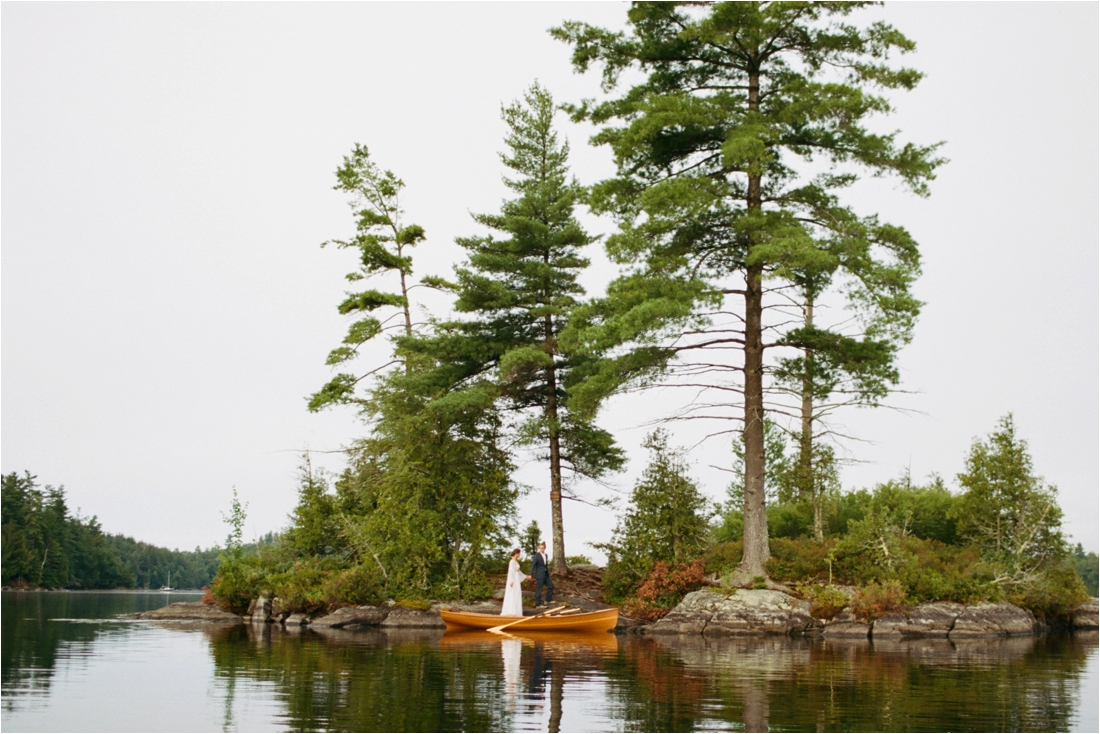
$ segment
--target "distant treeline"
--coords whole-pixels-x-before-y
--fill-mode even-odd
[[[126,536],[104,534],[95,516],[86,518],[71,514],[67,506],[63,487],[38,487],[32,474],[26,472],[21,476],[15,473],[2,476],[2,584],[28,587],[86,589],[131,588],[158,588],[169,584],[176,588],[198,588],[209,585],[218,567],[220,551],[216,548],[190,551],[171,550],[140,542]]]

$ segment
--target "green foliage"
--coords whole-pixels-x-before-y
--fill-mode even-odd
[[[583,191],[567,170],[568,145],[559,141],[552,122],[556,109],[550,94],[536,83],[521,100],[504,108],[503,117],[508,126],[507,151],[500,157],[510,172],[504,183],[517,197],[504,202],[499,213],[474,215],[476,222],[491,231],[487,235],[461,238],[456,241],[468,252],[468,261],[456,269],[456,311],[471,317],[438,325],[438,335],[412,345],[438,362],[444,380],[457,389],[482,390],[484,381],[491,381],[503,407],[522,416],[516,436],[518,444],[535,447],[541,459],[549,460],[555,566],[562,560],[565,549],[561,515],[561,496],[572,491],[563,472],[595,479],[620,468],[625,458],[609,433],[595,425],[592,414],[578,415],[567,407],[573,389],[591,367],[595,355],[566,348],[560,337],[583,292],[578,278],[590,262],[581,253],[593,240],[573,215]]]
[[[1061,530],[1062,512],[1056,501],[1057,488],[1045,484],[1041,478],[1034,475],[1026,441],[1017,438],[1013,420],[1011,413],[1002,418],[986,441],[974,441],[966,461],[965,471],[957,476],[964,490],[952,509],[951,516],[957,522],[959,535],[981,549],[983,559],[995,569],[996,581],[1007,588],[1027,586],[1038,583],[1045,570],[1060,564],[1068,557],[1068,549]]]
[[[701,556],[707,545],[708,523],[711,512],[708,502],[689,475],[683,452],[669,448],[667,434],[660,429],[649,435],[644,444],[651,454],[650,462],[632,492],[629,508],[617,526],[609,543],[601,546],[609,555],[603,584],[613,598],[622,598],[631,593],[658,560],[673,565],[681,565]]]
[[[717,543],[707,549],[704,556],[704,569],[707,574],[717,574],[721,576],[727,576],[740,564],[743,553],[743,545],[740,539],[736,540]]]
[[[156,589],[169,584],[175,588],[196,589],[210,585],[218,569],[220,552],[219,548],[199,549],[188,551],[172,550],[137,541],[130,537],[119,535],[108,535],[107,539],[112,549],[118,556],[122,565],[132,573],[135,587]]]
[[[921,74],[889,65],[888,56],[913,50],[913,43],[881,22],[862,28],[845,21],[854,4],[752,3],[706,4],[635,3],[628,12],[628,30],[620,33],[570,21],[550,32],[573,47],[576,70],[602,65],[605,93],[629,78],[632,86],[621,96],[574,106],[574,118],[601,126],[592,143],[612,148],[618,175],[592,187],[593,211],[615,215],[620,230],[607,240],[608,254],[624,268],[603,299],[578,315],[574,340],[615,351],[572,397],[577,407],[596,404],[613,391],[661,380],[732,396],[707,401],[700,414],[742,421],[748,462],[753,466],[745,493],[745,572],[757,575],[767,558],[766,483],[765,397],[784,389],[819,397],[837,392],[858,403],[874,405],[898,382],[897,348],[908,341],[921,304],[909,291],[921,268],[917,245],[905,230],[843,206],[837,192],[857,181],[857,173],[898,176],[913,192],[924,196],[938,164],[934,146],[899,145],[895,134],[874,134],[867,123],[892,109],[884,90],[913,88]],[[769,325],[763,317],[766,308],[789,306],[791,288],[813,300],[827,286],[846,300],[850,313],[834,327]]]
[[[371,436],[356,443],[352,451],[352,463],[337,482],[341,530],[351,557],[363,565],[375,564],[391,593],[452,598],[484,593],[483,558],[503,547],[514,533],[514,504],[519,492],[510,480],[511,462],[502,447],[499,418],[492,409],[495,394],[490,388],[449,393],[437,383],[438,369],[417,359],[408,374],[393,372],[378,384],[365,408],[373,421]]]
[[[299,501],[291,517],[291,527],[286,531],[285,541],[299,557],[326,557],[344,553],[347,544],[340,527],[338,499],[329,489],[324,472],[314,472],[308,453],[303,456],[299,472]]]
[[[372,159],[366,146],[356,144],[336,172],[337,183],[333,188],[348,194],[356,220],[356,235],[349,240],[333,240],[322,244],[358,250],[359,268],[345,277],[351,284],[385,274],[397,275],[399,292],[387,292],[371,289],[348,293],[338,307],[340,315],[358,315],[358,319],[351,324],[341,345],[330,352],[325,364],[338,367],[357,359],[363,346],[386,329],[384,321],[373,314],[380,309],[395,308],[404,316],[403,326],[406,338],[412,336],[413,330],[408,292],[412,286],[412,260],[408,250],[425,239],[425,232],[420,225],[403,225],[399,199],[405,184],[390,171],[379,168]],[[356,394],[357,384],[372,371],[358,376],[346,372],[338,374],[309,399],[309,410],[318,411],[334,404],[363,404],[363,397]]]
[[[1085,553],[1082,545],[1079,542],[1074,550],[1073,559],[1074,566],[1088,593],[1094,597],[1098,596],[1098,576],[1100,576],[1100,559],[1095,552]]]
[[[537,551],[539,543],[543,540],[541,532],[537,521],[532,520],[524,529],[520,537],[520,548],[523,553],[528,556],[533,554]]]
[[[1007,595],[1009,601],[1033,612],[1038,618],[1049,621],[1064,619],[1074,610],[1090,597],[1084,583],[1078,575],[1073,565],[1067,560],[1045,569],[1032,583],[1013,587]]]
[[[830,620],[836,617],[851,602],[851,598],[841,590],[833,586],[813,585],[804,590],[805,597],[810,603],[810,615],[817,619]]]
[[[824,543],[818,543],[807,537],[797,538],[775,538],[770,541],[772,556],[767,565],[768,575],[776,579],[805,582],[810,581],[832,583],[829,574],[830,554],[836,545],[835,541],[829,540]]]
[[[122,562],[95,517],[87,518],[70,515],[66,502],[64,488],[47,486],[39,490],[35,477],[26,472],[21,476],[13,472],[0,478],[0,491],[2,495],[2,584],[50,588],[104,588],[127,587],[134,585],[134,574]]]

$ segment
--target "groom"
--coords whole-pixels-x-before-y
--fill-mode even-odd
[[[546,604],[550,604],[553,600],[554,585],[550,576],[546,554],[546,542],[541,542],[532,560],[530,575],[534,577],[536,583],[535,598],[536,608],[546,606],[541,602],[543,586],[546,586]]]

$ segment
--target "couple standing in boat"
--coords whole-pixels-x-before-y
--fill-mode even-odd
[[[505,594],[501,612],[501,616],[523,616],[523,609],[521,583],[533,577],[536,583],[535,600],[536,608],[542,607],[542,590],[546,587],[546,604],[552,603],[553,597],[554,585],[550,576],[545,542],[541,542],[531,562],[530,575],[524,574],[520,567],[519,560],[522,551],[518,548],[512,551],[506,578]]]

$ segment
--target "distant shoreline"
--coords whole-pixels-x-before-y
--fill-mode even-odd
[[[116,594],[139,593],[178,594],[203,594],[203,589],[173,589],[169,591],[162,591],[158,589],[150,588],[118,589],[54,589],[36,588],[2,587],[2,592],[37,593],[105,593]]]

